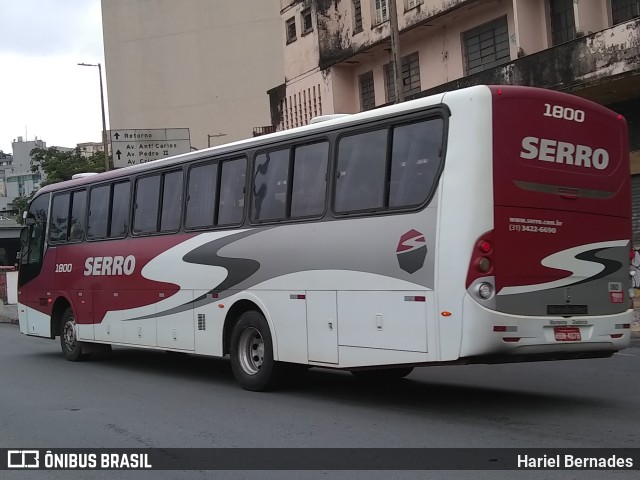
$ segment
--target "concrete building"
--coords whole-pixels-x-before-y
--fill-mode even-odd
[[[404,94],[409,99],[478,84],[513,84],[543,87],[569,92],[601,103],[624,115],[629,125],[634,206],[634,234],[636,245],[640,242],[640,0],[283,0],[281,4],[281,24],[285,57],[285,82],[274,86],[269,92],[272,109],[272,122],[279,130],[306,124],[317,114],[352,113],[391,103],[396,99],[391,65],[390,2],[395,1]]]
[[[77,146],[83,156],[89,157],[95,153],[104,151],[104,146],[102,142],[85,142],[83,143],[78,143]],[[109,133],[107,131],[107,136]]]
[[[24,140],[23,137],[18,137],[16,140],[12,141],[13,161],[13,175],[30,174],[31,172],[31,159],[30,152],[35,148],[39,148],[46,149],[47,147],[45,142],[36,138],[33,140]]]
[[[19,137],[12,141],[12,151],[11,162],[7,157],[4,161],[0,158],[0,183],[2,183],[0,190],[0,212],[5,214],[10,211],[9,204],[16,198],[30,195],[33,191],[38,189],[42,180],[42,174],[31,172],[31,159],[30,152],[35,148],[46,148],[46,143],[38,139],[30,140],[24,140],[23,137]]]
[[[252,136],[254,127],[270,126],[270,108],[266,90],[283,82],[283,55],[279,0],[244,0],[240,2],[225,0],[183,0],[179,2],[160,0],[102,0],[102,12],[110,127],[113,131],[123,129],[190,128],[191,145],[198,149]]]
[[[9,153],[5,153],[0,149],[0,211],[4,209],[2,201],[2,197],[6,197],[6,179],[8,173],[9,175],[12,171],[13,165],[13,155]]]
[[[307,124],[317,114],[352,113],[394,102],[395,88],[390,66],[391,0],[256,0],[237,2],[218,0],[185,0],[177,3],[160,0],[102,0],[110,128],[190,128],[192,146],[202,148],[270,131]],[[404,98],[408,99],[477,84],[519,84],[562,90],[594,100],[624,114],[629,125],[634,195],[634,231],[636,244],[640,245],[640,20],[640,0],[395,0]]]

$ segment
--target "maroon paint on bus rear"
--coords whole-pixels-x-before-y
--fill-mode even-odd
[[[598,242],[617,241],[630,238],[631,204],[627,128],[624,118],[599,105],[581,98],[548,90],[507,86],[491,88],[493,99],[494,220],[495,224],[494,239],[496,248],[495,271],[497,292],[503,287],[538,284],[559,280],[570,275],[569,271],[544,267],[540,262],[547,256],[571,248]],[[582,152],[582,165],[576,165],[577,152]],[[586,162],[584,158],[589,151],[597,153]]]

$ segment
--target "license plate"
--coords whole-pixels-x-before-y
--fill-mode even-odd
[[[556,341],[581,341],[581,336],[580,331],[578,327],[554,327],[554,333]]]

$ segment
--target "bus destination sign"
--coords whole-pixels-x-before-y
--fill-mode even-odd
[[[148,162],[184,153],[188,153],[191,149],[189,128],[171,128],[169,129],[133,129],[111,130],[110,134],[111,140],[111,149],[115,169]]]

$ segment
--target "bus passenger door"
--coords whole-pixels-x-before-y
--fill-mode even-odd
[[[338,335],[337,312],[337,295],[336,291],[306,291],[308,350],[308,355],[309,361],[334,364],[338,364]]]
[[[42,313],[43,307],[47,305],[48,298],[46,290],[42,290],[42,285],[47,282],[37,281],[41,278],[52,274],[46,271],[41,274],[43,264],[46,224],[39,222],[34,222],[28,218],[28,225],[21,230],[21,246],[18,288],[19,296],[19,320],[21,332],[29,335],[51,337],[50,318],[48,314]]]

